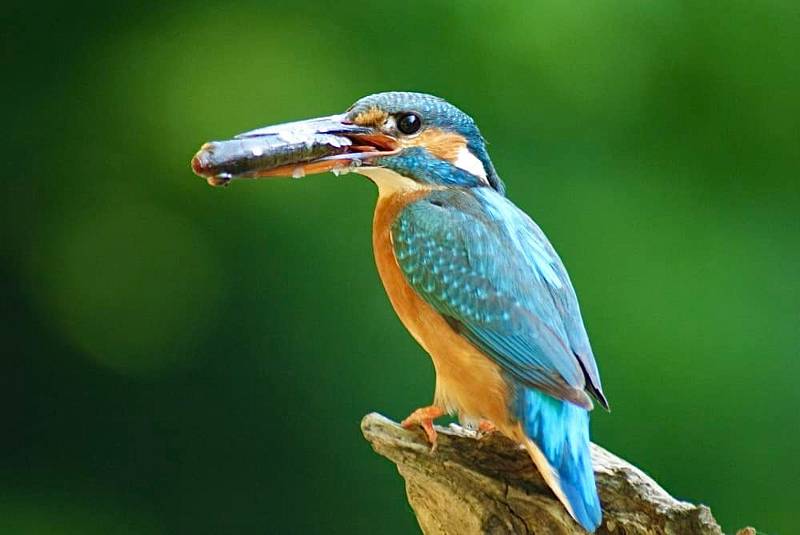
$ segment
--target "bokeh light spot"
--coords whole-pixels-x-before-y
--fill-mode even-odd
[[[214,255],[201,235],[182,217],[151,204],[145,204],[97,213],[89,213],[56,229],[41,242],[43,249],[39,268],[44,284],[45,303],[68,338],[99,363],[125,373],[152,372],[191,358],[206,325],[210,322],[218,295],[219,272]]]

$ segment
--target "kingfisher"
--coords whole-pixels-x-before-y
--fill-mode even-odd
[[[432,421],[448,413],[468,425],[498,431],[523,445],[544,479],[572,517],[588,532],[594,532],[603,519],[590,456],[589,414],[594,401],[609,409],[573,286],[559,256],[539,226],[507,197],[506,189],[489,156],[483,136],[471,116],[437,96],[412,92],[384,92],[361,98],[343,114],[264,128],[239,135],[234,151],[221,142],[206,144],[191,162],[194,171],[216,185],[238,176],[297,176],[328,171],[354,171],[377,185],[378,197],[373,220],[373,246],[376,265],[386,293],[401,322],[431,357],[437,376],[432,404],[415,410],[401,424],[408,428],[420,426],[434,447],[437,436]],[[253,145],[277,137],[284,139],[268,169],[263,162],[264,150]],[[246,151],[248,159],[236,155]]]

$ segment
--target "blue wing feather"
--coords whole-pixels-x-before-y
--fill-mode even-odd
[[[604,402],[597,370],[572,287],[562,263],[541,230],[521,211],[507,199],[490,188],[438,190],[404,208],[393,223],[392,235],[396,258],[409,283],[422,297],[447,318],[455,328],[497,362],[508,374],[524,384],[538,388],[559,399],[565,399],[588,409],[592,405],[584,391],[587,387]]]

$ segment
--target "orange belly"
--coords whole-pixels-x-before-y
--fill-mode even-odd
[[[435,404],[464,419],[484,419],[492,421],[501,430],[512,436],[517,434],[517,425],[512,425],[508,410],[509,400],[509,391],[498,365],[450,327],[441,315],[419,296],[406,280],[396,260],[391,240],[391,226],[397,215],[407,204],[424,196],[428,192],[417,190],[396,192],[380,196],[376,207],[373,225],[373,245],[378,271],[392,305],[405,326],[432,358],[436,374]]]

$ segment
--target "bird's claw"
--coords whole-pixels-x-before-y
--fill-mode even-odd
[[[428,441],[431,445],[431,452],[436,451],[438,440],[438,435],[433,425],[433,420],[443,415],[444,413],[443,409],[435,406],[430,406],[417,409],[401,422],[402,428],[410,429],[416,426],[420,426],[423,430],[426,436]]]
[[[481,437],[497,432],[498,430],[494,423],[488,420],[481,419],[478,424],[478,432],[480,437]]]

